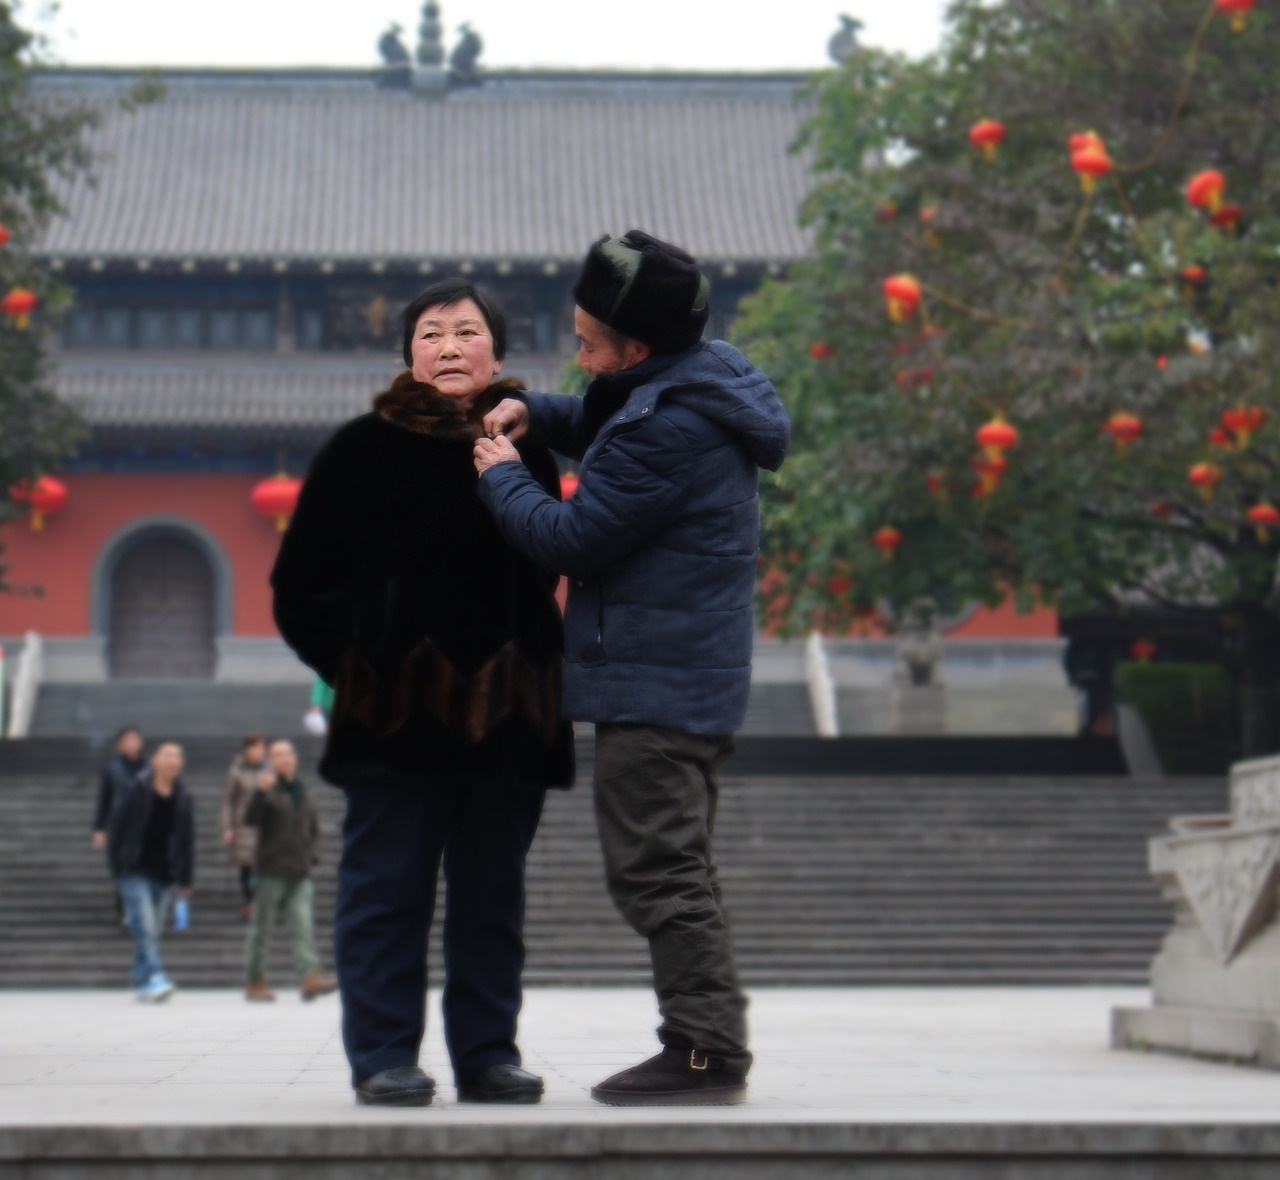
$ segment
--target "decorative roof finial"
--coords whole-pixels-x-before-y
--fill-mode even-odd
[[[443,66],[445,55],[443,44],[443,27],[440,19],[441,11],[440,5],[433,0],[429,0],[422,7],[422,17],[419,27],[420,38],[416,55],[419,65],[430,68],[439,68]]]
[[[831,60],[838,65],[855,55],[861,48],[858,41],[858,33],[865,27],[862,21],[842,13],[838,18],[842,26],[830,39],[828,45],[828,54]]]
[[[450,55],[449,62],[452,82],[456,85],[480,85],[481,79],[477,64],[483,48],[482,40],[469,24],[465,23],[460,27],[461,39]]]

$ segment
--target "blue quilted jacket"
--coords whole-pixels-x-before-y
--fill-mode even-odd
[[[570,577],[566,620],[565,715],[578,721],[651,723],[688,733],[719,735],[735,732],[744,719],[749,695],[759,534],[758,470],[779,468],[790,440],[790,421],[769,380],[729,344],[718,341],[650,359],[623,373],[593,381],[586,398],[626,399],[589,438],[583,399],[565,395],[527,394],[532,439],[580,462],[580,487],[568,502],[556,502],[519,463],[502,463],[484,473],[479,493],[512,546],[537,562]]]

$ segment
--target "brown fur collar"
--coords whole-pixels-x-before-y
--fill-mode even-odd
[[[502,398],[523,389],[522,383],[513,379],[505,379],[495,382],[477,398],[466,417],[458,411],[456,400],[438,392],[430,385],[417,381],[409,369],[399,374],[388,389],[374,398],[373,410],[386,421],[413,432],[445,439],[474,441],[483,434],[482,419]]]

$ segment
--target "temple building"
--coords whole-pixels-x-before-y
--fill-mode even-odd
[[[85,417],[89,437],[57,478],[66,488],[65,504],[41,524],[15,523],[2,536],[13,593],[0,595],[0,638],[11,651],[30,630],[44,638],[44,685],[181,680],[241,684],[301,683],[307,676],[275,634],[267,578],[281,534],[260,486],[279,475],[302,477],[320,444],[341,423],[364,410],[402,365],[396,315],[422,285],[449,274],[469,275],[497,296],[511,321],[507,372],[536,388],[555,389],[574,350],[571,286],[587,246],[603,233],[641,226],[690,249],[713,279],[712,337],[727,335],[740,299],[807,251],[797,211],[810,185],[807,157],[792,149],[807,111],[802,75],[476,70],[474,60],[407,62],[391,45],[379,70],[160,71],[161,97],[128,110],[119,101],[138,81],[133,71],[67,68],[41,74],[37,91],[100,105],[92,174],[65,189],[66,216],[57,220],[37,253],[75,293],[55,347],[55,386]],[[948,636],[1046,645],[1050,664],[1059,661],[1056,616],[973,610],[949,622]]]

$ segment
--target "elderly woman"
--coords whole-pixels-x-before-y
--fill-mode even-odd
[[[521,1068],[515,1032],[521,1003],[525,862],[548,786],[568,786],[572,776],[572,733],[559,711],[563,637],[554,591],[557,578],[510,550],[477,495],[471,452],[484,416],[516,383],[497,380],[505,351],[505,322],[499,309],[464,280],[446,280],[424,290],[403,312],[404,371],[373,401],[373,410],[341,428],[314,461],[272,574],[276,621],[286,641],[336,692],[320,774],[347,794],[335,927],[337,969],[343,1004],[343,1034],[358,1103],[428,1106],[435,1084],[417,1065],[425,1019],[426,949],[441,858],[448,890],[444,926],[444,1031],[461,1102],[538,1102],[542,1080]],[[522,457],[550,493],[558,495],[558,471],[549,451],[527,446]]]

